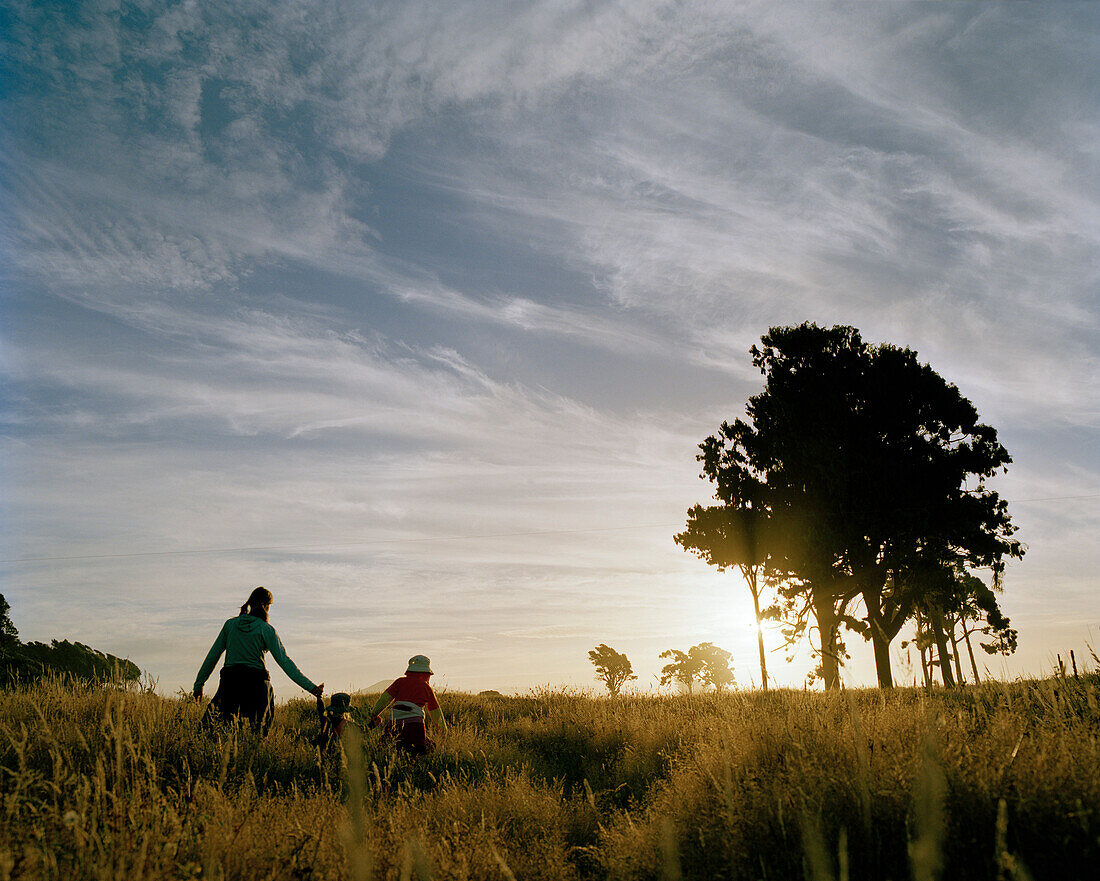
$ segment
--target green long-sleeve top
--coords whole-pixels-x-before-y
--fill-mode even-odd
[[[257,617],[249,615],[240,615],[226,621],[213,644],[201,667],[195,680],[194,691],[199,693],[213,671],[219,658],[224,650],[226,666],[238,664],[265,670],[264,653],[269,652],[288,677],[305,690],[313,692],[316,685],[305,676],[288,656],[274,628],[268,623]]]

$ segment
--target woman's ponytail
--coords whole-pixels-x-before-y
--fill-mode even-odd
[[[241,607],[240,614],[244,615],[248,614],[266,621],[268,620],[268,608],[273,601],[273,594],[264,587],[258,587],[253,590],[245,604]]]

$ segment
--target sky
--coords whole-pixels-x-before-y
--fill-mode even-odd
[[[0,585],[22,640],[72,639],[136,661],[166,694],[188,688],[219,627],[259,584],[275,593],[271,620],[301,670],[330,689],[355,690],[401,674],[410,654],[429,654],[443,690],[597,689],[587,651],[603,642],[629,655],[641,690],[653,690],[662,651],[711,641],[731,651],[739,685],[759,684],[750,596],[738,575],[716,572],[672,542],[690,507],[712,496],[695,460],[697,445],[763,387],[747,350],[769,327],[810,322],[856,326],[868,342],[908,346],[973,401],[1015,460],[995,482],[1029,551],[1007,569],[1001,606],[1020,633],[1016,656],[980,660],[994,676],[1048,673],[1057,654],[1100,652],[1100,368],[1100,4],[591,2],[5,2],[0,9]],[[804,648],[787,664],[778,633],[767,631],[770,672],[781,686],[801,687],[809,665]],[[853,635],[846,683],[874,683],[872,652]],[[920,676],[896,642],[895,679]],[[272,673],[280,697],[303,694],[280,671]]]

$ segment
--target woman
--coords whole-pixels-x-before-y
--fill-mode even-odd
[[[303,675],[287,654],[275,630],[268,622],[268,611],[273,601],[272,593],[263,587],[256,587],[240,610],[240,615],[226,621],[198,673],[193,691],[196,700],[201,699],[203,687],[224,650],[226,662],[221,671],[219,686],[203,717],[203,725],[210,725],[216,712],[224,722],[243,715],[249,720],[253,731],[266,735],[273,719],[274,707],[273,693],[263,656],[268,651],[287,675],[302,688],[319,697],[323,692],[323,684],[316,685]]]

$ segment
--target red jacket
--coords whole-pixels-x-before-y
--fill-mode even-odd
[[[407,672],[404,676],[394,681],[384,692],[394,698],[394,704],[391,710],[391,718],[395,721],[412,718],[423,718],[425,711],[430,712],[439,708],[439,704],[429,683],[429,673]]]

